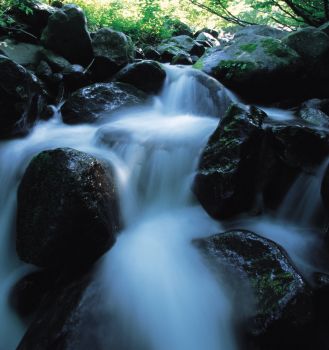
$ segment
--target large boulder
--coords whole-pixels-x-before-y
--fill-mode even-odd
[[[290,33],[283,38],[283,42],[288,46],[294,50],[304,59],[310,64],[323,64],[326,59],[329,58],[329,36],[321,30],[316,28],[311,27],[307,27]],[[319,69],[319,66],[316,66],[316,69]]]
[[[93,57],[93,53],[90,36],[87,29],[86,18],[82,10],[78,7],[74,5],[65,5],[49,17],[48,24],[42,34],[42,41],[45,47],[61,55],[72,63],[76,63],[85,66],[91,63]]]
[[[166,73],[162,66],[157,62],[149,60],[146,60],[134,63],[128,65],[124,68],[115,76],[115,80],[121,82],[130,84],[143,91],[147,93],[151,93],[155,94],[159,92],[163,85],[164,81],[166,77]]]
[[[298,53],[283,43],[279,39],[257,35],[240,35],[228,45],[223,48],[219,47],[208,49],[204,55],[195,63],[194,67],[202,70],[206,73],[211,75],[246,98],[255,101],[275,101],[285,97],[289,91],[289,96],[297,95],[296,86],[296,82],[301,66],[302,61]]]
[[[236,32],[234,36],[236,39],[240,36],[258,35],[262,36],[275,38],[278,39],[282,39],[287,33],[288,32],[266,25],[251,25],[244,27]]]
[[[34,121],[42,115],[46,100],[46,95],[41,84],[35,76],[27,71],[23,66],[17,64],[8,58],[0,55],[0,139],[25,134]]]
[[[97,81],[104,81],[109,78],[134,59],[135,51],[134,45],[130,37],[121,32],[108,28],[103,28],[92,35],[92,43],[95,59],[92,66],[93,72]]]
[[[211,216],[218,219],[222,219],[248,210],[252,208],[254,201],[256,192],[257,178],[255,175],[259,160],[259,152],[262,142],[262,138],[263,132],[261,128],[265,113],[253,107],[248,111],[237,105],[232,105],[229,109],[217,128],[210,138],[201,156],[193,187],[194,192],[202,205]]]
[[[97,83],[80,89],[74,92],[64,104],[61,109],[62,116],[65,123],[72,124],[91,122],[97,121],[122,108],[141,104],[146,100],[146,96],[143,92],[128,84],[117,82],[110,83]]]
[[[307,331],[313,316],[312,302],[310,290],[300,274],[296,270],[281,247],[274,242],[247,231],[237,230],[194,241],[195,245],[201,250],[213,271],[221,276],[234,290],[233,296],[237,313],[245,320],[245,330],[247,334],[247,345],[244,341],[245,348],[263,350],[309,348],[304,346],[305,339],[311,340]]]
[[[115,240],[115,236],[120,227],[117,190],[112,169],[108,165],[85,153],[68,148],[43,151],[32,160],[23,177],[18,190],[17,227],[16,246],[19,257],[24,261],[41,267],[64,266],[77,266],[87,264],[96,259],[112,246]]]

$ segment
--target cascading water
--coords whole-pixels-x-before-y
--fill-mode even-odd
[[[167,80],[161,95],[154,98],[142,108],[133,108],[112,116],[106,124],[69,126],[62,123],[59,115],[47,122],[39,122],[27,138],[0,143],[0,175],[2,182],[0,193],[0,225],[1,229],[0,262],[0,350],[13,350],[20,339],[25,328],[9,308],[7,300],[11,286],[30,268],[19,263],[15,256],[13,244],[17,186],[24,171],[31,158],[42,150],[60,147],[70,147],[91,153],[111,161],[115,168],[121,196],[121,207],[125,228],[120,234],[116,243],[102,260],[97,278],[101,284],[104,303],[102,310],[112,315],[118,324],[116,330],[103,339],[104,348],[156,350],[231,350],[236,348],[232,327],[232,312],[231,301],[225,285],[214,277],[190,241],[221,231],[219,224],[210,219],[199,205],[194,202],[190,187],[201,150],[218,124],[218,116],[223,114],[228,104],[228,95],[216,81],[190,68],[167,67]],[[263,233],[272,232],[264,219],[258,223],[267,227],[258,227]],[[289,235],[285,244],[278,233],[279,242],[288,249],[292,239]],[[278,220],[274,230],[283,230]],[[253,222],[250,228],[257,228],[257,222]],[[270,233],[270,238],[277,241],[276,237]],[[296,241],[301,242],[304,238],[299,236]]]

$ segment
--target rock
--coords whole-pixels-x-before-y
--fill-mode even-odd
[[[20,43],[10,39],[6,39],[0,43],[0,47],[2,51],[5,55],[16,63],[25,67],[34,69],[38,64],[40,60],[39,55],[42,48],[41,46],[27,43]]]
[[[161,59],[161,55],[154,47],[148,46],[144,48],[144,53],[146,58],[152,60],[160,61]]]
[[[265,134],[260,164],[263,164],[257,171],[261,184],[259,185],[262,189],[264,203],[267,208],[275,209],[279,206],[294,182],[300,174],[304,173],[309,174],[315,173],[323,162],[327,157],[329,149],[329,144],[328,135],[324,132],[301,125],[274,125],[267,126]]]
[[[32,316],[37,310],[41,303],[44,296],[54,287],[57,275],[57,271],[47,270],[42,270],[33,272],[25,276],[16,283],[11,292],[9,301],[11,305],[16,312],[21,318],[26,319]]]
[[[42,267],[66,266],[71,267],[87,264],[98,258],[113,245],[115,238],[120,226],[117,189],[114,180],[113,170],[106,164],[87,154],[73,149],[65,148],[60,148],[55,150],[43,151],[31,161],[21,181],[18,191],[17,226],[16,245],[17,253],[23,261]]]
[[[65,84],[65,87],[70,91],[74,91],[83,87],[90,84],[90,80],[83,67],[79,65],[69,65],[71,66],[65,68],[62,73],[63,75],[63,80]]]
[[[327,22],[325,23],[319,27],[317,28],[320,30],[321,30],[328,35],[329,35],[329,22]]]
[[[51,68],[55,73],[59,73],[65,70],[66,69],[70,69],[71,65],[71,64],[68,60],[61,56],[60,56],[49,50],[44,49],[39,53],[40,55],[40,59],[43,60],[48,63]]]
[[[214,272],[220,275],[234,290],[233,298],[237,305],[236,310],[245,320],[245,330],[247,334],[247,341],[253,345],[245,348],[264,350],[291,349],[304,348],[305,339],[310,340],[308,329],[312,321],[313,313],[312,302],[310,290],[300,274],[296,271],[283,249],[274,242],[247,231],[235,230],[194,241],[195,245],[201,250]],[[241,315],[241,310],[246,310],[246,304],[252,305],[254,301],[254,311],[252,315]]]
[[[211,47],[218,46],[220,45],[219,41],[214,37],[210,34],[206,32],[201,32],[196,38],[197,41],[204,41],[209,43]]]
[[[113,30],[110,28],[102,28],[92,36],[92,43],[95,59],[92,68],[96,80],[103,81],[109,78],[134,59],[135,49],[131,39],[123,33]]]
[[[137,105],[143,103],[146,99],[146,95],[142,92],[130,85],[122,83],[115,82],[113,83],[97,83],[80,89],[74,92],[61,108],[62,117],[64,122],[70,124],[93,122],[107,116],[112,112],[116,111],[121,108]]]
[[[234,36],[236,38],[240,36],[258,35],[268,37],[279,39],[282,39],[287,33],[288,32],[266,25],[250,25],[245,27],[244,27],[236,32]]]
[[[304,102],[301,106],[298,112],[298,116],[306,122],[318,127],[325,128],[329,128],[329,115],[322,110],[324,110],[329,113],[328,109],[329,105],[329,100],[312,99]]]
[[[191,28],[186,24],[177,19],[173,20],[171,19],[170,25],[172,30],[172,36],[176,36],[185,35],[192,37],[193,37],[193,32]]]
[[[199,34],[203,33],[207,33],[209,34],[216,39],[218,39],[219,35],[219,32],[213,29],[207,28],[203,28],[199,30],[194,34],[194,38],[196,38],[200,35]]]
[[[91,63],[93,56],[91,41],[90,36],[87,30],[86,22],[86,18],[82,10],[78,7],[74,5],[65,5],[49,17],[48,24],[44,30],[41,39],[45,47],[61,55],[72,63],[80,64],[85,66]]]
[[[162,66],[157,62],[149,60],[146,60],[134,63],[128,65],[118,72],[114,79],[116,81],[130,84],[146,93],[151,93],[155,94],[159,92],[163,85],[164,81],[166,77],[166,73]]]
[[[180,53],[188,53],[188,54],[201,56],[205,51],[204,47],[196,42],[195,40],[190,37],[186,35],[182,35],[174,37],[164,40],[158,48],[158,50],[162,56],[166,51],[168,52],[175,53],[174,56]]]
[[[181,53],[173,57],[172,61],[171,62],[172,65],[192,65],[193,63],[192,59],[190,55]]]
[[[26,333],[17,348],[17,350],[51,350],[55,349],[68,350],[84,350],[90,348],[97,350],[103,350],[98,346],[100,339],[97,339],[97,330],[93,313],[98,308],[98,304],[101,300],[96,282],[92,281],[90,269],[83,269],[81,273],[77,274],[68,274],[55,284],[40,302],[39,308]],[[89,345],[83,344],[86,337],[89,339]],[[88,317],[89,323],[84,319]],[[79,335],[75,334],[79,332]]]
[[[53,73],[52,69],[51,68],[47,62],[42,60],[39,64],[36,69],[36,75],[40,78],[46,81],[50,79]]]
[[[323,64],[325,60],[329,58],[329,36],[319,29],[311,27],[307,27],[290,33],[283,38],[283,42],[288,46],[297,52],[307,63],[312,64]],[[315,69],[319,69],[318,65]]]
[[[39,38],[40,38],[41,34],[43,30],[47,25],[49,17],[54,14],[56,10],[53,7],[41,2],[37,1],[30,1],[28,5],[31,11],[27,12],[20,7],[16,6],[12,9],[13,15],[16,21],[23,23],[27,26],[27,31],[32,34]]]
[[[46,95],[41,84],[36,77],[30,73],[22,66],[17,64],[5,56],[0,56],[0,121],[1,125],[0,132],[0,138],[6,138],[25,134],[36,119],[38,119],[41,115],[46,102]]]
[[[299,93],[297,81],[302,64],[300,56],[292,49],[283,43],[278,39],[256,35],[244,35],[239,37],[223,48],[217,47],[210,49],[197,61],[194,67],[200,69],[214,77],[246,98],[252,101],[258,101],[267,102],[280,100],[288,95],[293,97]]]
[[[263,132],[261,128],[265,113],[253,107],[248,112],[237,105],[232,105],[229,109],[217,128],[210,138],[201,156],[193,187],[193,190],[201,204],[208,213],[208,214],[217,219],[223,219],[250,210],[253,206],[256,193],[257,179],[255,175],[259,160],[259,152],[262,142],[262,138]]]

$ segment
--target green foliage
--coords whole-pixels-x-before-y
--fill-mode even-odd
[[[12,7],[18,8],[21,11],[27,14],[31,14],[33,12],[31,8],[35,0],[0,0],[0,26],[6,26],[14,24],[14,19],[10,16],[9,12]]]

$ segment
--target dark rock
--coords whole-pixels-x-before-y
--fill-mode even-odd
[[[173,57],[172,61],[171,62],[172,65],[192,65],[193,63],[192,59],[190,55],[181,53]]]
[[[64,266],[77,266],[87,264],[96,259],[112,246],[120,226],[117,191],[112,170],[108,165],[85,153],[67,148],[42,152],[32,160],[25,173],[18,190],[17,229],[16,246],[19,257],[24,261],[41,267]]]
[[[20,6],[16,6],[12,9],[12,13],[16,21],[23,23],[27,26],[27,31],[32,34],[39,38],[40,38],[41,34],[43,30],[47,25],[49,17],[54,14],[56,10],[53,7],[41,2],[37,1],[30,1],[28,5],[31,10],[30,12],[25,12]]]
[[[143,48],[137,48],[136,46],[134,55],[135,59],[145,59],[145,55],[142,49]]]
[[[85,87],[74,92],[61,108],[62,115],[64,123],[73,124],[89,122],[93,122],[107,116],[112,112],[116,111],[121,108],[127,107],[140,104],[144,102],[147,96],[141,91],[128,84],[115,82],[113,83],[98,83]]]
[[[192,37],[193,37],[193,32],[191,28],[186,24],[178,20],[173,20],[175,21],[171,21],[172,36],[176,36],[185,35]]]
[[[329,110],[328,111],[329,104],[329,100],[312,99],[304,102],[301,106],[298,112],[298,116],[306,122],[319,127],[329,128],[329,114],[328,116]]]
[[[39,118],[46,103],[46,95],[41,84],[36,77],[30,73],[23,67],[4,56],[0,56],[0,108],[1,112],[0,117],[1,123],[0,134],[0,138],[5,138],[25,134],[34,121]]]
[[[262,166],[258,170],[259,177],[261,181],[260,187],[262,187],[263,197],[266,207],[276,209],[281,203],[287,192],[297,178],[302,173],[313,174],[326,158],[329,152],[328,135],[324,132],[304,126],[292,125],[271,125],[266,130],[262,149],[261,162]]]
[[[65,87],[70,91],[74,91],[85,86],[90,84],[90,80],[83,67],[79,65],[71,65],[71,66],[64,69],[62,73],[63,75],[63,80],[65,84]]]
[[[321,186],[321,194],[323,202],[327,210],[329,209],[329,167],[328,167],[324,175]],[[327,246],[329,246],[329,240],[327,236]]]
[[[223,48],[217,47],[208,50],[193,67],[203,70],[206,73],[211,75],[249,100],[267,102],[276,101],[286,97],[287,95],[291,96],[299,94],[297,78],[299,78],[302,61],[297,52],[287,46],[278,39],[256,35],[244,35],[239,37]]]
[[[40,78],[44,80],[49,80],[53,73],[53,72],[51,68],[47,62],[42,60],[39,64],[36,69],[36,75]]]
[[[64,57],[60,56],[49,50],[44,49],[38,54],[40,55],[40,59],[43,60],[48,63],[51,68],[55,73],[59,73],[66,69],[68,69],[71,67],[71,63],[66,59]]]
[[[144,48],[144,53],[146,58],[152,60],[160,61],[161,59],[161,55],[154,47],[148,46]]]
[[[259,152],[262,142],[262,138],[263,132],[261,128],[265,113],[253,107],[248,112],[237,105],[232,105],[229,109],[217,128],[210,138],[201,156],[193,187],[194,192],[202,205],[211,216],[218,219],[226,218],[236,214],[244,212],[252,208],[255,199],[257,180],[255,173],[259,160]]]
[[[41,303],[44,296],[54,287],[57,275],[57,271],[47,270],[42,270],[40,271],[33,272],[25,276],[16,283],[11,292],[10,297],[10,304],[19,316],[26,319],[32,316],[36,311]]]
[[[125,67],[116,75],[114,79],[121,82],[130,84],[143,91],[147,93],[158,93],[162,87],[166,77],[166,73],[162,66],[157,62],[149,60],[146,60],[130,64]]]
[[[194,241],[197,247],[202,251],[214,272],[218,274],[234,288],[233,298],[237,305],[236,312],[245,318],[244,329],[246,333],[245,347],[249,349],[269,350],[280,349],[309,349],[310,343],[305,348],[305,340],[311,341],[307,331],[314,317],[310,290],[300,274],[296,271],[283,249],[274,242],[247,231],[238,230],[215,235],[207,238]],[[241,315],[241,310],[246,309],[246,304],[250,305],[254,300],[254,315]]]
[[[85,269],[78,274],[74,275],[68,274],[55,284],[43,299],[41,300],[38,311],[26,333],[17,348],[17,350],[52,350],[56,349],[67,350],[84,350],[91,349],[100,350],[96,337],[94,324],[93,313],[101,301],[96,283],[92,281],[91,270]],[[86,337],[90,340],[89,345],[85,347],[80,344],[84,342]],[[84,316],[90,320],[82,325]],[[90,298],[85,296],[86,293],[90,294]]]
[[[76,63],[85,66],[91,63],[93,56],[91,41],[90,36],[87,30],[86,22],[86,18],[82,10],[78,7],[74,5],[65,5],[49,17],[48,24],[42,34],[42,41],[46,48],[52,50],[61,55],[72,63]]]
[[[104,81],[109,78],[134,59],[135,49],[131,39],[123,33],[113,30],[110,28],[103,28],[93,34],[92,43],[95,59],[93,63],[92,68],[96,81]]]

